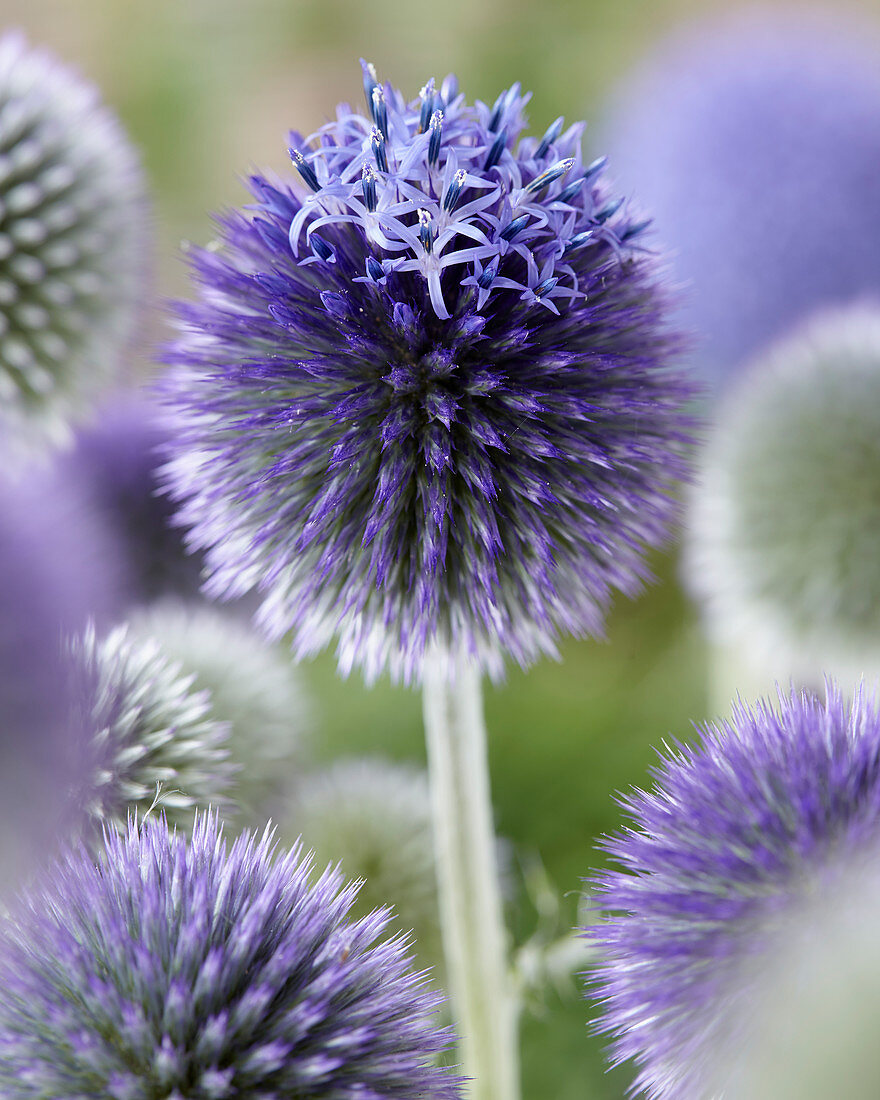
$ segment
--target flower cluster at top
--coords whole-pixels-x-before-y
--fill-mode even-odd
[[[211,595],[238,595],[256,584],[264,594],[260,621],[274,637],[289,632],[299,655],[313,654],[336,637],[341,669],[361,666],[369,680],[387,668],[396,678],[417,679],[430,644],[464,651],[493,675],[500,675],[505,651],[523,664],[554,650],[558,633],[599,634],[614,589],[633,594],[646,574],[641,552],[661,539],[674,509],[668,491],[681,472],[688,382],[669,365],[678,341],[665,324],[667,302],[655,261],[641,246],[646,223],[605,192],[602,160],[583,166],[579,141],[583,126],[555,121],[541,138],[524,137],[526,97],[515,84],[491,105],[467,106],[453,78],[427,84],[411,104],[364,65],[367,116],[342,105],[333,120],[309,138],[292,135],[291,157],[298,174],[285,181],[252,176],[253,206],[220,218],[221,247],[191,252],[202,301],[178,307],[184,334],[171,350],[162,392],[175,426],[166,478],[194,546],[206,548]]]
[[[525,125],[523,109],[528,100],[517,83],[498,97],[493,108],[478,103],[475,113],[467,108],[452,76],[437,90],[432,79],[423,87],[418,104],[407,104],[398,90],[380,84],[372,66],[362,62],[369,119],[340,107],[337,121],[307,140],[291,134],[297,143],[289,155],[311,193],[293,216],[288,238],[294,255],[310,249],[309,259],[329,264],[336,262],[335,250],[325,237],[329,225],[358,224],[363,234],[362,278],[384,286],[391,273],[419,272],[426,280],[432,309],[441,320],[450,318],[440,279],[446,268],[458,268],[458,285],[474,288],[479,313],[495,290],[512,289],[528,305],[540,305],[559,315],[558,300],[585,296],[571,261],[573,252],[604,240],[620,245],[646,229],[646,223],[605,226],[622,205],[622,200],[598,204],[589,183],[603,169],[604,157],[584,169],[580,162],[581,122],[563,131],[563,118],[556,119],[540,141],[529,137],[516,146]],[[373,252],[388,254],[381,262]]]
[[[597,902],[611,915],[589,932],[602,951],[595,984],[602,1007],[600,1029],[613,1034],[613,1062],[633,1058],[641,1068],[632,1089],[655,1100],[700,1100],[726,1092],[712,1078],[744,1057],[755,992],[780,943],[798,936],[799,914],[806,898],[834,896],[840,868],[876,851],[880,828],[880,715],[876,701],[860,690],[850,704],[830,682],[824,702],[811,693],[780,695],[778,704],[736,705],[731,720],[706,729],[702,745],[671,750],[655,773],[656,787],[622,800],[636,825],[605,843],[622,870],[609,872],[595,883]]]

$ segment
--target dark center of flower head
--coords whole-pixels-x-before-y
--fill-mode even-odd
[[[233,589],[248,571],[268,594],[262,617],[274,634],[296,625],[304,651],[313,651],[339,632],[344,665],[364,662],[370,674],[389,663],[407,678],[416,674],[425,646],[433,639],[464,646],[495,672],[504,648],[523,662],[552,647],[556,631],[597,632],[611,591],[637,587],[641,544],[658,540],[670,509],[665,490],[680,468],[680,406],[688,385],[667,368],[672,342],[662,323],[666,303],[652,260],[633,244],[646,226],[605,194],[602,159],[584,167],[579,142],[583,127],[556,120],[541,138],[523,136],[525,96],[516,84],[490,105],[467,106],[452,77],[409,102],[364,64],[365,115],[341,105],[335,119],[309,138],[292,134],[291,158],[298,174],[286,182],[253,176],[254,208],[223,220],[226,253],[193,253],[204,302],[181,310],[189,334],[173,352],[180,372],[167,389],[187,423],[178,434],[182,459],[169,481],[176,496],[198,498],[187,511],[197,543],[207,548],[218,591]],[[198,486],[182,450],[213,455]]]

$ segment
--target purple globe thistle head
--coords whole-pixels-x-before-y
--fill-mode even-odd
[[[633,594],[647,573],[642,551],[662,538],[675,509],[669,490],[682,469],[689,382],[669,364],[678,339],[666,327],[667,297],[656,263],[642,248],[644,222],[605,189],[601,161],[582,165],[579,125],[553,124],[542,137],[524,137],[526,97],[515,84],[491,104],[467,105],[451,76],[438,87],[431,79],[411,103],[365,65],[366,115],[340,105],[335,119],[309,138],[291,135],[294,175],[285,180],[251,177],[252,206],[220,219],[221,247],[190,253],[201,301],[179,308],[184,335],[170,351],[163,396],[173,418],[167,481],[196,547],[205,548],[211,595],[235,596],[257,584],[264,596],[259,620],[272,637],[289,633],[297,655],[311,655],[336,638],[341,671],[359,666],[369,680],[387,669],[395,679],[418,680],[426,647],[460,651],[497,677],[507,653],[523,665],[555,649],[559,633],[599,634],[614,589]]]
[[[22,35],[12,32],[0,36],[0,363],[0,392],[3,402],[2,429],[7,440],[64,439],[69,420],[86,410],[99,392],[118,375],[142,314],[146,283],[149,225],[144,180],[137,156],[115,116],[102,103],[96,90],[46,52],[29,49]]]
[[[57,540],[45,539],[41,511],[29,495],[0,482],[0,891],[31,869],[63,823],[67,791],[80,767],[81,731],[70,722],[70,678],[61,643],[62,630],[70,626],[81,609],[74,578],[61,559],[66,551]]]
[[[756,358],[719,400],[716,422],[700,461],[685,528],[684,580],[703,608],[707,631],[714,641],[743,657],[744,663],[780,679],[794,678],[818,687],[825,671],[850,685],[876,669],[880,653],[880,562],[877,539],[880,528],[880,304],[862,304],[820,313]]]
[[[699,746],[679,745],[666,753],[649,792],[637,791],[621,800],[634,825],[604,844],[622,870],[612,870],[593,882],[598,904],[609,916],[588,931],[601,953],[594,983],[601,1010],[597,1028],[614,1036],[610,1053],[615,1064],[631,1058],[640,1066],[632,1091],[659,1100],[703,1100],[712,1094],[713,1076],[742,1036],[739,1026],[755,1004],[757,976],[771,964],[779,930],[810,894],[826,890],[840,863],[876,850],[880,831],[880,715],[875,701],[859,690],[849,704],[829,681],[825,701],[810,693],[780,695],[777,707],[765,701],[751,707],[735,703],[731,720],[705,727]]]
[[[880,191],[876,175],[876,151],[880,142],[880,72],[877,65],[878,27],[837,11],[809,12],[795,7],[777,10],[755,8],[688,26],[666,43],[617,90],[603,133],[619,181],[633,187],[653,211],[658,235],[673,251],[676,276],[690,286],[682,321],[697,333],[696,357],[705,378],[718,386],[759,349],[816,309],[880,290],[880,261],[874,243],[880,235]]]
[[[431,1060],[448,1047],[451,1036],[432,1019],[439,999],[425,987],[425,976],[411,971],[403,940],[378,941],[389,919],[385,910],[353,922],[348,915],[357,890],[331,868],[312,884],[310,864],[298,852],[275,853],[271,836],[242,836],[228,849],[212,815],[199,818],[190,843],[155,818],[132,824],[123,835],[107,834],[105,856],[96,862],[82,851],[72,851],[14,918],[0,955],[0,1082],[8,1100],[61,1100],[72,1096],[249,1098],[264,1100],[353,1097],[376,1100],[459,1097],[458,1079]]]
[[[139,604],[171,592],[194,597],[199,591],[201,564],[199,556],[187,553],[181,532],[172,523],[174,509],[166,496],[160,492],[157,469],[161,464],[160,452],[167,441],[161,415],[145,392],[132,391],[115,394],[95,412],[92,422],[78,431],[70,448],[57,459],[55,466],[59,480],[83,497],[84,506],[92,510],[107,526],[116,531],[127,563],[128,598]]]

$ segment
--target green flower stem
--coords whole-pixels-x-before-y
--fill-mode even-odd
[[[440,905],[441,926],[451,1002],[460,1037],[460,1054],[463,1073],[471,1079],[467,1100],[519,1100],[519,1078],[517,1029],[518,1006],[507,962],[507,939],[504,926],[492,818],[486,738],[479,673],[461,661],[448,675],[449,663],[439,659],[426,663],[423,694]]]

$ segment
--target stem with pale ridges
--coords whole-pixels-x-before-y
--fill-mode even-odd
[[[518,1007],[507,962],[507,939],[504,926],[492,818],[486,740],[479,672],[462,661],[456,665],[439,657],[426,663],[423,691],[442,930],[452,1008],[457,1023],[463,1074],[470,1078],[467,1100],[518,1100],[520,1094],[517,1040]]]

